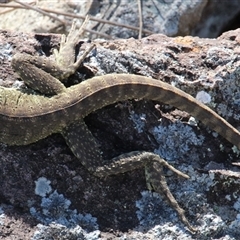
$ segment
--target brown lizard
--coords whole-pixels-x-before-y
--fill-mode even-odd
[[[191,231],[197,231],[187,220],[184,214],[184,210],[180,207],[168,188],[165,178],[162,172],[162,165],[166,166],[181,176],[187,178],[189,177],[171,166],[159,156],[150,152],[133,152],[116,157],[107,163],[102,158],[96,141],[82,119],[90,113],[107,105],[130,99],[147,99],[166,103],[188,112],[209,127],[214,130],[240,149],[240,133],[231,125],[212,110],[188,94],[164,82],[146,77],[129,74],[110,74],[91,78],[76,85],[66,88],[59,80],[66,78],[77,70],[85,56],[91,49],[81,58],[75,62],[74,51],[82,30],[77,31],[74,23],[72,29],[66,40],[63,35],[59,53],[55,51],[56,63],[44,58],[34,57],[23,54],[16,54],[12,60],[12,65],[24,81],[32,88],[49,96],[24,93],[17,89],[0,88],[0,121],[2,126],[0,130],[0,142],[12,145],[23,145],[30,144],[57,132],[61,132],[72,151],[85,167],[95,175],[101,177],[128,171],[140,167],[145,167],[146,177],[148,188],[163,194],[178,213],[180,218]]]

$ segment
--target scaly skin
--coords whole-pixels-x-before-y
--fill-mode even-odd
[[[178,213],[181,220],[192,232],[197,231],[187,220],[184,214],[184,210],[180,207],[168,188],[162,167],[166,166],[180,176],[185,178],[189,177],[170,165],[159,156],[153,153],[136,151],[118,156],[107,163],[102,158],[96,141],[84,122],[83,118],[94,111],[110,104],[129,99],[147,99],[166,103],[188,112],[209,127],[217,132],[240,149],[240,133],[226,121],[209,108],[182,91],[162,81],[130,74],[111,74],[93,78],[71,87],[67,88],[59,81],[74,73],[81,63],[87,53],[91,50],[93,46],[79,59],[74,63],[75,46],[83,30],[77,31],[74,23],[72,29],[67,39],[62,37],[59,53],[55,51],[56,62],[37,57],[33,57],[23,54],[17,54],[13,57],[12,65],[15,70],[30,87],[48,96],[24,93],[19,90],[0,87],[0,142],[10,145],[24,145],[32,143],[58,132],[62,134],[74,154],[89,171],[100,177],[121,173],[141,167],[145,167],[146,179],[148,188],[164,195],[170,204]]]
[[[56,95],[49,97],[27,94],[14,89],[0,88],[0,121],[4,127],[0,129],[0,141],[12,145],[23,145],[30,144],[57,132],[60,132],[71,123],[79,119],[82,119],[90,113],[105,106],[121,101],[129,99],[147,99],[162,102],[171,105],[189,113],[207,126],[221,135],[230,142],[235,145],[240,149],[240,133],[231,125],[212,110],[189,95],[182,91],[166,83],[146,77],[128,74],[109,74],[102,76],[93,78],[73,86]]]

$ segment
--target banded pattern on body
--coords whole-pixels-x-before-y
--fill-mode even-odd
[[[110,74],[93,78],[71,87],[59,94],[50,97],[28,94],[12,89],[0,88],[0,121],[3,125],[0,131],[0,141],[12,145],[22,145],[31,143],[46,137],[52,133],[59,132],[65,127],[75,120],[84,118],[90,113],[107,105],[121,101],[134,98],[158,101],[171,105],[187,112],[199,120],[204,124],[221,135],[230,142],[235,145],[240,149],[240,133],[230,124],[207,106],[199,102],[194,98],[188,94],[170,85],[159,80],[155,80],[147,77],[128,74]]]

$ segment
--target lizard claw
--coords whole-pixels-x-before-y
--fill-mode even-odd
[[[185,212],[179,205],[175,198],[171,193],[170,189],[168,187],[163,171],[163,166],[165,166],[176,173],[182,177],[187,178],[189,178],[189,176],[181,172],[170,165],[164,160],[159,157],[159,159],[155,159],[154,161],[150,162],[148,162],[145,166],[145,172],[147,184],[148,189],[151,191],[153,190],[158,193],[162,195],[168,202],[177,212],[181,220],[188,228],[192,233],[194,233],[198,230],[192,226],[189,222],[185,216]]]

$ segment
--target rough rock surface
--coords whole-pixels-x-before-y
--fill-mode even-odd
[[[229,164],[239,159],[236,151],[229,143],[198,123],[198,127],[190,126],[186,122],[195,124],[188,114],[160,103],[132,100],[108,107],[89,116],[85,119],[89,127],[99,141],[105,158],[110,158],[124,152],[140,149],[155,151],[161,154],[175,166],[191,176],[191,180],[185,181],[177,179],[169,173],[169,182],[172,192],[186,212],[191,223],[199,226],[200,234],[192,235],[186,230],[177,217],[176,213],[156,194],[152,194],[146,191],[143,169],[99,180],[91,176],[71,153],[61,136],[55,135],[29,146],[15,147],[0,146],[0,239],[168,239],[240,239],[239,214],[240,210],[239,187],[239,167]],[[179,87],[207,103],[235,126],[239,128],[239,30],[225,33],[216,40],[202,39],[188,37],[168,38],[162,35],[156,35],[140,40],[97,41],[97,49],[85,62],[84,66],[71,79],[73,84],[83,78],[114,72],[127,72],[160,78]],[[223,1],[202,0],[198,1],[158,1],[142,0],[143,22],[143,29],[172,36],[189,34],[205,37],[216,37],[225,30],[239,27],[239,0]],[[12,55],[19,51],[35,55],[42,54],[50,55],[52,49],[58,46],[60,39],[58,35],[16,33],[2,30],[0,37],[0,85],[8,87],[25,87],[12,70],[10,63]],[[138,27],[139,23],[138,1],[133,0],[125,1],[65,1],[37,1],[38,6],[80,15],[90,14],[95,17]],[[61,23],[33,11],[20,9],[1,15],[0,29],[12,29],[25,32],[63,32]],[[138,37],[138,31],[91,21],[88,28],[116,37]],[[72,18],[58,16],[63,20],[70,26]],[[93,38],[98,35],[88,35]]]
[[[191,32],[190,35],[196,35],[200,37],[203,37],[214,38],[220,35],[224,32],[231,29],[235,29],[240,27],[239,17],[240,11],[240,5],[238,0],[222,1],[214,1],[208,0],[206,5],[202,12],[201,17],[198,23],[193,27]]]
[[[114,156],[134,150],[149,150],[159,153],[172,164],[190,176],[190,180],[182,181],[169,174],[169,185],[174,195],[185,210],[190,222],[199,227],[200,232],[194,236],[186,230],[174,211],[156,194],[152,194],[146,191],[145,179],[143,169],[133,171],[104,179],[98,179],[89,174],[71,152],[60,135],[54,135],[28,146],[10,147],[0,144],[0,203],[0,239],[12,239],[13,235],[19,239],[48,239],[57,235],[61,239],[165,239],[169,237],[183,239],[210,239],[236,239],[240,237],[239,226],[239,175],[231,173],[239,170],[229,162],[238,162],[238,155],[230,143],[210,131],[199,123],[197,127],[188,124],[190,116],[186,113],[160,103],[142,100],[130,100],[107,107],[89,115],[85,120],[92,132],[99,142],[105,158],[109,159]],[[82,68],[69,80],[74,83],[92,76],[110,73],[130,73],[153,77],[175,85],[194,96],[198,95],[220,114],[235,126],[239,128],[239,85],[240,63],[239,56],[240,30],[225,33],[217,39],[202,39],[190,37],[181,37],[171,38],[158,34],[139,40],[130,39],[110,41],[96,40],[96,49],[86,59]],[[13,72],[10,64],[12,56],[17,52],[26,52],[33,55],[44,53],[48,57],[52,48],[57,46],[60,39],[59,35],[15,33],[1,30],[0,35],[0,80],[1,86],[12,87],[25,87]],[[80,53],[87,47],[88,43],[81,44]],[[223,177],[219,178],[219,171]],[[15,224],[11,223],[14,218]]]
[[[239,27],[239,15],[240,7],[239,0],[219,1],[208,0],[188,1],[184,0],[162,1],[145,0],[141,2],[143,30],[147,30],[153,33],[162,33],[168,36],[182,36],[191,35],[203,37],[209,37],[213,38],[219,36],[222,32]],[[140,14],[138,6],[138,1],[134,0],[123,1],[95,0],[68,1],[58,0],[51,1],[39,0],[33,6],[41,8],[42,10],[57,11],[58,14],[51,13],[52,15],[57,16],[60,20],[66,22],[66,27],[60,22],[35,11],[27,9],[0,8],[1,19],[0,24],[0,29],[6,29],[27,32],[48,32],[61,33],[65,30],[68,30],[71,25],[73,16],[78,17],[79,15],[84,16],[87,14],[99,19],[103,19],[115,23],[128,25],[139,28]],[[123,38],[133,37],[137,38],[139,34],[138,31],[123,27],[97,21],[91,21],[88,28],[103,34],[107,34],[112,37]],[[92,33],[89,37],[93,38],[100,37]],[[17,5],[9,1],[8,5]],[[30,3],[34,1],[23,1]],[[73,14],[71,17],[66,14]],[[144,32],[142,36],[146,36]]]
[[[163,33],[170,36],[189,34],[191,29],[199,22],[204,8],[208,0],[204,0],[193,2],[179,0],[173,1],[161,1],[156,4],[149,0],[146,1],[142,1],[142,6],[143,28],[149,31],[157,33]],[[51,9],[55,11],[79,15],[85,16],[86,14],[90,14],[91,16],[121,24],[124,24],[137,27],[139,26],[139,16],[138,1],[133,0],[127,1],[107,1],[109,0],[99,1],[95,0],[89,1],[65,1],[61,0],[49,1],[39,0],[35,6],[44,10],[47,9]],[[35,11],[27,9],[13,9],[1,15],[0,28],[28,32],[43,32],[45,28],[46,32],[62,32],[63,28],[62,23]],[[121,26],[114,26],[96,21],[92,21],[89,25],[89,29],[108,34],[113,37],[123,38],[136,37],[138,36],[138,31],[125,28]],[[69,23],[69,17],[63,16],[59,13],[58,17],[68,23]],[[92,38],[96,37],[95,33]],[[20,16],[26,16],[23,18]]]

